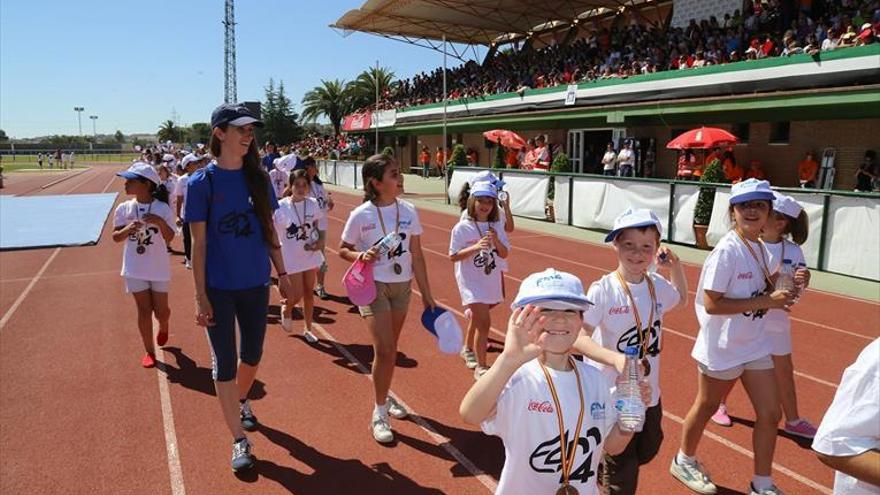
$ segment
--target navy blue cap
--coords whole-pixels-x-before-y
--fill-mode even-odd
[[[212,128],[220,126],[225,124],[240,127],[248,124],[252,124],[257,127],[263,127],[263,122],[256,118],[256,117],[243,103],[232,103],[230,104],[223,104],[219,106],[212,112],[211,121]]]

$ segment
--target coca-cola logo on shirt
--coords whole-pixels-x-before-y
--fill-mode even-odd
[[[629,311],[629,306],[622,306],[618,307],[613,307],[609,309],[608,314],[611,315],[616,315],[627,314],[631,311]]]
[[[533,400],[530,400],[528,404],[528,411],[532,412],[553,413],[554,411],[553,407],[549,401],[545,401],[541,402]]]

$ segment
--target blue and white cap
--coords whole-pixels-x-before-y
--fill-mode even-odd
[[[803,209],[801,205],[796,200],[790,196],[779,193],[774,191],[773,210],[783,214],[790,218],[797,219]]]
[[[476,197],[486,197],[497,198],[498,196],[496,188],[494,185],[488,182],[477,182],[473,184],[469,195]]]
[[[497,189],[502,189],[506,183],[493,174],[491,171],[482,171],[469,178],[468,181],[469,186],[473,187],[476,183],[481,182],[486,182],[490,183]]]
[[[422,315],[422,323],[425,328],[438,339],[438,346],[441,351],[446,354],[457,354],[460,350],[463,343],[462,330],[455,317],[451,312],[437,306],[433,312],[430,308],[426,308]]]
[[[145,179],[150,181],[157,185],[161,184],[161,180],[156,170],[152,165],[145,162],[137,161],[132,164],[127,170],[117,173],[118,176],[128,179]]]
[[[662,225],[658,217],[651,210],[642,208],[635,209],[630,208],[617,217],[614,222],[613,230],[608,233],[604,242],[611,242],[619,235],[622,230],[629,228],[655,226],[659,234],[662,236]]]
[[[745,202],[757,200],[762,200],[773,201],[774,194],[770,187],[770,183],[767,181],[750,178],[746,180],[735,184],[731,187],[731,195],[729,199],[729,204],[733,205]]]
[[[541,272],[534,273],[525,278],[521,284],[519,290],[511,308],[523,307],[529,304],[549,309],[585,311],[592,302],[588,300],[584,292],[583,286],[579,278],[567,272],[561,272],[549,267]]]

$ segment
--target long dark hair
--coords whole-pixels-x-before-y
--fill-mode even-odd
[[[313,157],[309,156],[302,160],[305,168],[307,169],[310,167],[317,167],[316,161]],[[318,174],[310,181],[312,181],[320,185],[324,185]]]
[[[386,168],[392,164],[396,163],[393,157],[388,156],[381,154],[377,154],[369,157],[364,163],[362,170],[362,177],[364,192],[364,202],[373,200],[378,197],[378,193],[372,185],[372,179],[382,182]]]
[[[137,179],[145,183],[149,186],[150,190],[150,194],[153,199],[169,204],[169,192],[164,184],[157,184],[145,178],[139,178]]]
[[[282,196],[285,197],[292,196],[294,184],[296,180],[302,178],[308,183],[309,181],[306,170],[302,169],[297,169],[292,172],[289,177],[288,184],[283,192]]]
[[[783,230],[782,234],[791,236],[793,242],[799,245],[803,245],[807,240],[809,232],[809,219],[806,211],[802,209],[797,218],[795,218],[782,214],[786,220],[786,226]]]
[[[261,163],[255,139],[252,139],[246,154],[242,157],[243,165],[242,169],[254,210],[260,225],[264,241],[271,247],[279,247],[274,231],[273,220],[273,213],[270,203],[269,197],[271,186],[270,179],[267,172]],[[221,157],[221,141],[212,133],[209,145],[210,152],[215,157]],[[228,128],[228,124],[217,126],[225,132]]]
[[[462,187],[459,193],[458,200],[458,205],[462,211],[468,209],[468,202],[470,194],[470,184],[466,182]]]

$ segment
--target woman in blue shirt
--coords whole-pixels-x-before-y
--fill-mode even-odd
[[[192,265],[196,291],[197,323],[206,327],[213,358],[213,379],[225,420],[234,438],[232,464],[233,471],[251,468],[254,462],[250,444],[242,430],[254,431],[258,424],[247,399],[260,362],[267,321],[271,263],[276,267],[281,295],[286,298],[290,288],[272,219],[273,211],[279,207],[266,171],[262,168],[254,136],[254,128],[263,125],[243,104],[224,104],[213,111],[210,150],[216,161],[192,175],[188,180],[186,218],[190,222],[192,241]],[[236,349],[235,321],[239,324],[240,346]]]

